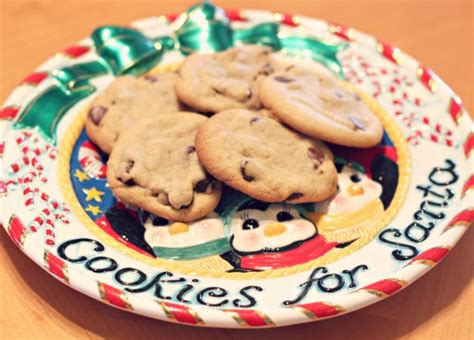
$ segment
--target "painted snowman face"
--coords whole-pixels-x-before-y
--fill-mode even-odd
[[[146,230],[144,236],[147,243],[152,247],[175,248],[183,248],[195,246],[221,239],[225,237],[223,221],[214,213],[201,220],[186,224],[181,222],[171,222],[165,219],[151,215],[143,223]]]
[[[283,248],[290,248],[295,245],[295,242],[307,240],[316,234],[316,227],[309,221],[302,218],[297,210],[289,205],[281,204],[271,204],[258,202],[254,207],[245,208],[245,203],[234,215],[232,222],[232,234],[231,245],[237,252],[244,253],[269,252],[281,250]]]
[[[380,184],[371,179],[364,174],[349,166],[345,165],[342,170],[338,175],[338,192],[334,197],[327,201],[328,202],[326,213],[333,214],[339,214],[358,210],[362,208],[372,201],[379,199],[382,192],[382,188]]]

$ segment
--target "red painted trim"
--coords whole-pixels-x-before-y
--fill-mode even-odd
[[[24,240],[26,236],[26,228],[20,218],[15,215],[12,215],[9,221],[8,229],[8,233],[13,242],[20,248],[23,246]]]
[[[256,327],[268,326],[266,325],[270,324],[263,318],[261,313],[255,310],[239,309],[225,309],[224,311],[238,314],[239,317],[244,321],[247,326]]]
[[[333,34],[347,41],[353,41],[353,36],[352,38],[353,33],[352,29],[339,24],[331,23],[329,26],[329,31]]]
[[[317,318],[323,318],[339,314],[340,312],[335,306],[322,302],[315,302],[313,303],[312,303],[297,305],[297,307],[303,308],[309,311],[314,314]]]
[[[178,322],[190,324],[196,324],[200,323],[200,320],[196,318],[195,317],[192,312],[190,308],[179,304],[168,302],[160,302],[164,305],[165,305],[168,310],[168,311],[172,313],[174,317]]]
[[[174,13],[170,13],[172,14],[166,14],[165,16],[166,20],[170,23],[174,22],[179,16],[181,14]]]
[[[462,225],[467,227],[472,225],[472,224],[474,220],[474,208],[470,208],[462,211],[455,216],[448,224],[444,231],[448,230],[449,229],[458,225]]]
[[[25,78],[24,78],[20,84],[23,85],[29,85],[36,86],[38,85],[45,79],[49,76],[49,73],[47,72],[37,72],[29,75]]]
[[[241,13],[241,11],[233,9],[224,9],[225,13],[225,14],[230,21],[245,21],[249,20]]]
[[[15,119],[19,111],[19,108],[14,106],[8,106],[3,108],[2,108],[0,112],[0,120],[11,120]]]
[[[396,292],[402,288],[403,286],[401,283],[396,280],[392,279],[385,279],[380,281],[379,281],[369,285],[362,288],[362,290],[370,290],[383,293],[383,294],[390,295]]]
[[[387,43],[379,41],[377,47],[378,51],[387,59],[396,64],[400,64],[399,55],[400,52],[399,49]]]
[[[449,253],[449,248],[438,247],[434,247],[434,248],[429,249],[416,256],[411,262],[411,263],[419,261],[426,261],[424,260],[432,261],[436,263],[438,262]]]
[[[46,264],[49,271],[60,278],[64,280],[68,280],[64,273],[66,272],[64,272],[66,265],[63,260],[49,252],[48,251],[45,255],[46,259]]]
[[[417,71],[417,74],[420,81],[426,88],[432,92],[434,92],[436,87],[435,82],[433,78],[434,74],[432,70],[429,68],[424,66],[420,66]]]
[[[124,293],[120,290],[104,283],[99,283],[99,290],[101,290],[101,297],[107,302],[117,307],[125,309],[130,309],[130,306],[124,297]]]
[[[71,46],[63,50],[62,53],[69,57],[74,59],[79,57],[85,54],[90,51],[91,48],[87,46],[80,46],[76,45],[78,46]]]
[[[456,96],[453,96],[450,101],[448,112],[455,123],[458,124],[460,119],[463,107],[462,102],[460,98]]]
[[[290,14],[284,13],[277,13],[277,15],[281,16],[280,23],[281,23],[288,26],[295,27],[299,26],[300,25],[298,17]]]
[[[462,190],[462,196],[464,196],[467,192],[469,190],[474,188],[474,175],[471,175],[465,183]]]
[[[464,144],[464,152],[466,157],[469,157],[471,153],[474,149],[474,133],[472,132],[471,132],[466,139],[465,143]]]
[[[317,258],[323,255],[336,246],[338,242],[328,242],[320,235],[304,243],[297,248],[276,253],[268,253],[244,256],[241,259],[241,267],[247,269],[272,269],[291,266],[301,264]]]

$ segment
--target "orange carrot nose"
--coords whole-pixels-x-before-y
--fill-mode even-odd
[[[353,183],[355,184],[351,184],[348,188],[348,194],[351,196],[356,196],[364,194],[365,190],[364,190],[363,186],[357,183]]]
[[[168,233],[171,235],[175,235],[181,233],[187,232],[189,231],[189,227],[187,224],[180,222],[174,222],[168,229]]]
[[[286,226],[280,223],[269,223],[265,225],[264,231],[264,235],[268,237],[272,237],[277,236],[283,234],[286,230]]]

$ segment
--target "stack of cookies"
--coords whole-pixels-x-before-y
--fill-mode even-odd
[[[274,55],[269,48],[249,45],[209,55],[193,54],[184,60],[178,73],[166,73],[138,78],[126,76],[118,78],[92,101],[86,122],[87,135],[109,156],[107,178],[110,188],[118,199],[169,220],[188,222],[201,218],[213,211],[219,202],[223,183],[260,201],[298,203],[319,202],[333,196],[337,189],[337,175],[331,152],[323,141],[354,147],[369,147],[379,143],[383,133],[382,126],[371,110],[362,99],[327,70],[312,63],[292,62]]]

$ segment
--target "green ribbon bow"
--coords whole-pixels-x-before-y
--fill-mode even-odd
[[[15,128],[35,128],[50,142],[55,143],[57,125],[67,110],[97,90],[89,81],[96,77],[111,73],[116,76],[128,74],[141,75],[155,66],[166,52],[177,49],[185,55],[195,52],[208,52],[221,51],[237,44],[257,44],[269,46],[275,51],[282,50],[290,54],[298,55],[303,53],[324,64],[340,77],[343,77],[340,64],[336,55],[346,44],[331,45],[309,37],[295,36],[279,37],[279,24],[274,22],[262,23],[246,29],[233,30],[223,10],[207,2],[203,2],[191,7],[177,19],[178,27],[172,37],[164,36],[151,39],[137,30],[118,26],[106,26],[97,29],[91,34],[98,60],[71,66],[52,72],[54,82],[24,108],[14,125]]]

